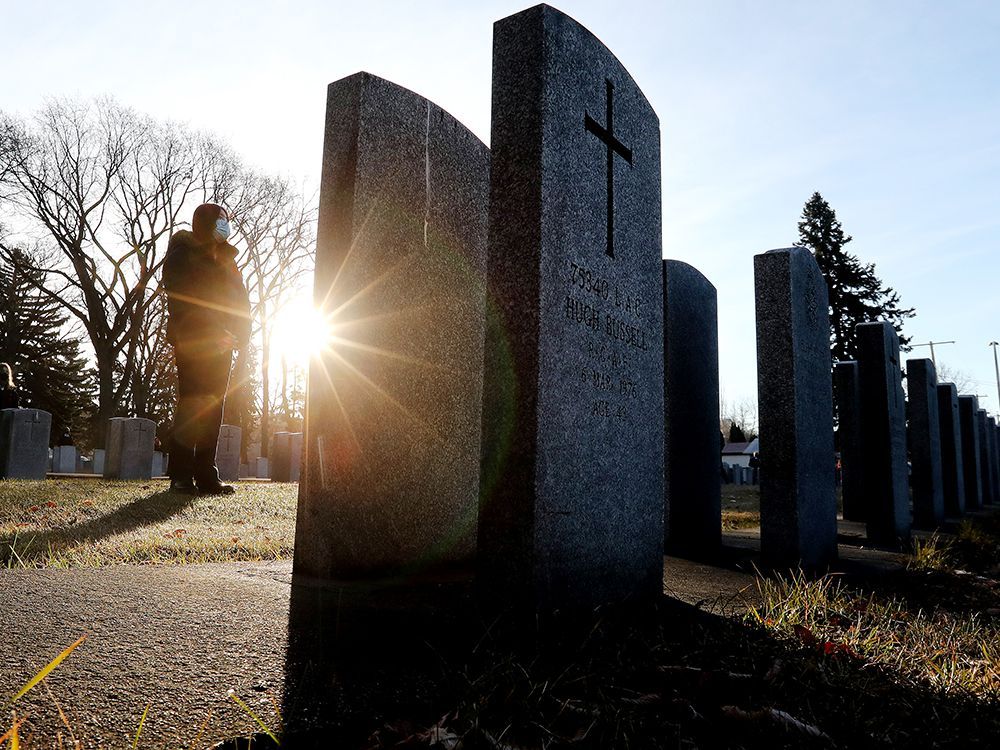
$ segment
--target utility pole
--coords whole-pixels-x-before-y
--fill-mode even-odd
[[[998,365],[997,348],[1000,344],[1000,342],[993,341],[988,344],[993,348],[993,353],[995,368],[998,397],[998,404],[1000,404],[1000,365]]]
[[[934,346],[937,345],[952,344],[957,343],[954,341],[928,341],[928,342],[917,344],[910,344],[911,348],[926,346],[930,348],[931,358],[936,370],[936,362]]]

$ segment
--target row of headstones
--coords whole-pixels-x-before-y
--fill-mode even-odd
[[[868,523],[868,536],[888,541],[910,535],[910,492],[912,488],[912,524],[920,528],[934,528],[948,517],[957,517],[988,504],[1000,502],[1000,437],[996,420],[979,407],[976,395],[960,395],[953,383],[937,383],[935,366],[931,359],[909,359],[906,364],[907,397],[903,407],[898,337],[887,323],[858,326],[859,360],[836,363],[835,372],[843,470],[843,518]],[[878,498],[874,505],[865,498]]]
[[[424,566],[476,563],[479,580],[494,595],[543,607],[584,606],[662,591],[664,544],[697,552],[719,547],[721,535],[717,294],[713,285],[691,265],[662,259],[659,122],[645,97],[616,57],[581,25],[544,4],[502,20],[494,26],[492,151],[456,120],[425,98],[364,72],[333,83],[328,90],[314,297],[337,322],[337,340],[311,367],[304,469],[300,490],[294,573],[323,580],[389,577]],[[763,545],[768,553],[795,564],[836,554],[831,370],[825,282],[809,252],[798,247],[756,257],[762,433],[767,441],[761,472]],[[811,503],[822,508],[822,528],[807,529]]]
[[[730,464],[722,462],[721,479],[723,484],[750,485],[757,485],[759,481],[759,470],[754,468],[743,466],[736,464]]]
[[[294,573],[324,581],[391,578],[422,568],[474,562],[482,589],[503,600],[548,608],[590,605],[662,592],[664,546],[704,553],[721,545],[717,293],[711,283],[689,264],[661,259],[660,124],[646,97],[611,51],[574,20],[544,4],[499,21],[494,27],[491,148],[428,99],[364,72],[333,83],[328,90],[313,298],[336,324],[337,336],[310,367],[304,473],[299,489]],[[761,456],[761,541],[763,554],[777,563],[824,564],[837,555],[832,389],[827,287],[809,251],[793,247],[755,256]]]
[[[59,474],[86,473],[99,474],[108,479],[143,480],[165,475],[169,457],[154,449],[156,425],[153,421],[140,418],[112,418],[108,424],[105,449],[97,449],[89,460],[81,456],[74,446],[61,446],[48,450],[52,416],[45,411],[32,409],[12,409],[0,411],[0,478],[44,479],[48,472]],[[262,456],[255,460],[256,478],[271,478],[275,481],[298,481],[300,473],[302,433],[279,432],[273,436],[271,461]],[[232,481],[249,474],[240,463],[241,428],[224,424],[220,431],[216,461],[222,481]]]

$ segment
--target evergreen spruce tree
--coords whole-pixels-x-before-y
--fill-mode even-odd
[[[860,323],[884,320],[892,324],[900,338],[900,343],[905,347],[911,340],[901,332],[905,321],[915,315],[914,308],[901,308],[899,294],[892,288],[884,285],[876,273],[874,263],[865,264],[858,257],[843,249],[853,238],[845,233],[834,211],[817,191],[806,203],[798,226],[799,244],[809,249],[813,254],[826,280],[829,294],[832,357],[835,362],[855,359],[857,351],[855,326]]]
[[[88,445],[91,421],[95,408],[93,374],[80,351],[80,338],[69,331],[63,305],[38,291],[38,279],[34,279],[28,265],[17,261],[28,258],[21,249],[11,252],[10,262],[0,264],[0,361],[9,363],[13,369],[24,407],[43,409],[53,415],[51,441],[55,442],[67,430],[78,444]]]

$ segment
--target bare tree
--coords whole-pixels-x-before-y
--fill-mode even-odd
[[[230,218],[236,230],[235,243],[243,249],[237,261],[246,282],[251,302],[252,338],[258,344],[259,388],[259,406],[262,456],[267,456],[273,412],[272,386],[269,368],[271,358],[273,323],[280,310],[303,288],[305,279],[314,266],[316,212],[314,200],[308,200],[287,180],[254,173],[245,174],[229,198]],[[251,382],[248,363],[236,368],[243,371],[242,382]],[[241,399],[245,418],[249,417],[250,399],[246,395]]]
[[[944,363],[939,363],[936,368],[937,381],[940,383],[953,383],[960,394],[976,394],[980,392],[980,388],[979,381],[966,371],[951,367]]]
[[[720,403],[720,431],[728,438],[731,430],[734,425],[740,429],[748,440],[752,440],[758,436],[758,407],[756,399],[747,396],[737,401],[730,402],[723,394]]]
[[[228,148],[179,126],[158,123],[106,99],[84,104],[63,100],[49,101],[29,124],[4,116],[0,122],[6,144],[0,169],[10,202],[53,248],[58,261],[45,268],[41,292],[62,305],[86,330],[97,366],[98,386],[97,429],[129,405],[144,409],[144,397],[134,400],[132,390],[146,373],[140,369],[158,358],[141,356],[149,329],[146,318],[159,297],[158,274],[169,237],[178,224],[181,213],[195,202],[218,194],[216,180],[225,181],[236,171]],[[7,255],[12,248],[0,243],[0,254]]]

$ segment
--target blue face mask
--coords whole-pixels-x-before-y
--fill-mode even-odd
[[[216,240],[220,242],[225,242],[231,234],[231,229],[228,220],[220,217],[217,221],[213,231],[213,235]]]

